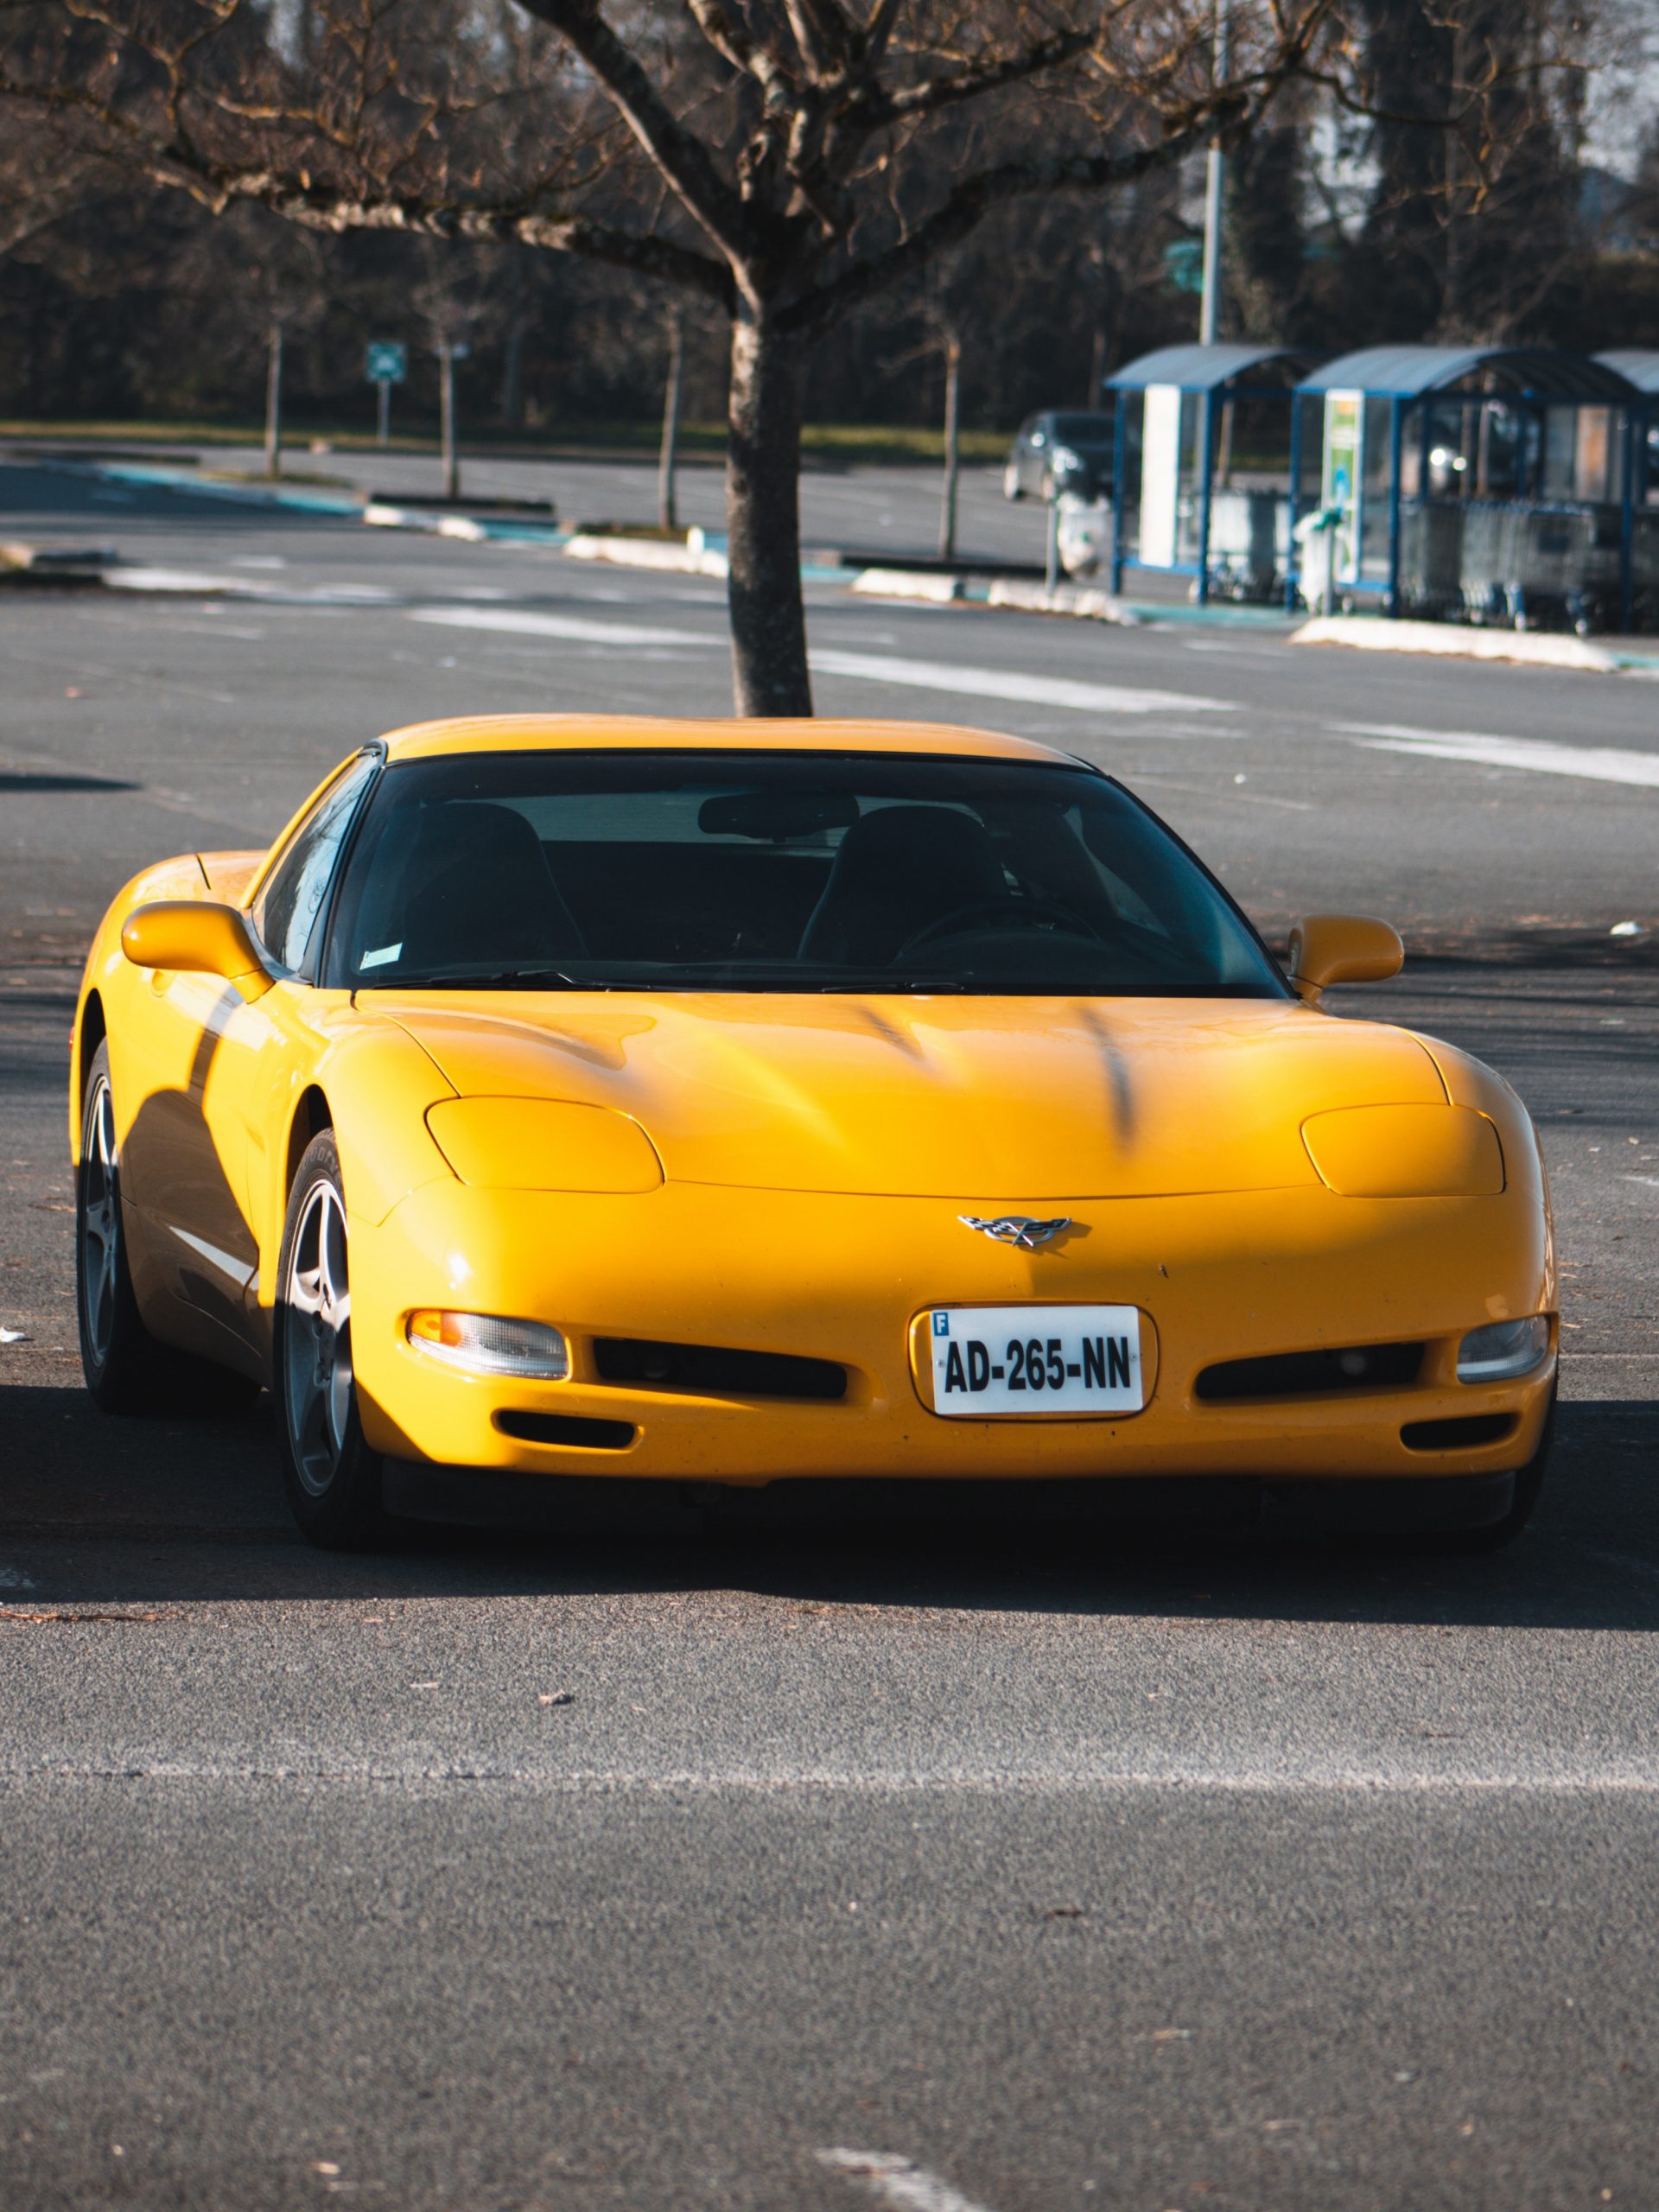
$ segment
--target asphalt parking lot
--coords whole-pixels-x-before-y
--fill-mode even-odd
[[[63,1075],[79,955],[108,898],[141,865],[180,849],[264,845],[327,767],[367,734],[429,715],[528,708],[724,713],[730,699],[720,587],[695,578],[592,570],[544,550],[461,544],[0,467],[3,536],[86,542],[234,585],[238,596],[12,591],[0,606],[0,2202],[22,2207],[284,2208],[341,2195],[417,2212],[909,2204],[941,2212],[1649,2206],[1659,2186],[1659,1762],[1652,1722],[1659,1692],[1659,690],[1644,680],[1345,655],[1240,627],[1122,629],[810,594],[819,709],[991,723],[1109,763],[1199,849],[1272,938],[1301,911],[1358,908],[1397,920],[1411,956],[1399,981],[1342,1000],[1468,1045],[1516,1083],[1544,1134],[1564,1272],[1564,1402],[1553,1484],[1531,1531],[1484,1563],[1192,1536],[893,1529],[422,1534],[385,1559],[322,1557],[290,1534],[265,1420],[105,1422],[89,1412],[75,1360]]]

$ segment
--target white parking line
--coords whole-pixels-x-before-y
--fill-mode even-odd
[[[409,610],[410,620],[436,626],[541,636],[573,642],[626,645],[668,645],[726,649],[726,639],[677,630],[499,608],[442,607]]]
[[[983,698],[1070,709],[1086,713],[1136,715],[1176,711],[1234,712],[1232,702],[1180,692],[1080,682],[961,664],[886,655],[818,650],[809,656],[813,672]]]
[[[1425,730],[1407,727],[1344,723],[1332,726],[1338,734],[1352,736],[1370,749],[1385,749],[1426,757],[1459,760],[1505,769],[1516,769],[1659,789],[1659,753],[1611,747],[1577,747],[1542,740],[1464,732]]]
[[[941,2177],[898,2154],[836,2147],[822,2150],[817,2155],[821,2164],[848,2177],[867,2182],[877,2201],[904,2212],[988,2212],[986,2208],[963,2195]]]
[[[1172,712],[1231,712],[1231,702],[1185,693],[1128,686],[1099,684],[890,655],[825,649],[810,653],[814,674],[858,679],[979,698],[1061,708],[1091,714],[1141,715]],[[440,607],[409,610],[409,620],[430,625],[547,637],[572,642],[624,645],[664,645],[725,651],[726,638],[666,628],[502,608]]]

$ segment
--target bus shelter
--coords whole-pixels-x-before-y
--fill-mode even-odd
[[[1104,384],[1115,404],[1112,589],[1121,593],[1125,569],[1155,570],[1193,578],[1193,597],[1202,605],[1216,594],[1262,601],[1277,596],[1291,568],[1292,393],[1319,354],[1306,349],[1230,343],[1182,345],[1158,349],[1121,369]]]
[[[1638,395],[1631,409],[1632,424],[1630,442],[1630,533],[1629,562],[1630,604],[1621,626],[1649,631],[1659,629],[1659,349],[1619,349],[1603,352],[1594,357],[1600,364],[1624,376]]]
[[[1293,507],[1308,505],[1330,532],[1325,597],[1344,607],[1376,601],[1385,613],[1528,625],[1565,622],[1580,629],[1629,625],[1631,611],[1631,429],[1638,394],[1624,373],[1588,356],[1541,349],[1395,346],[1366,348],[1329,361],[1300,379],[1293,401]],[[1302,479],[1313,430],[1319,438],[1318,499],[1310,501]],[[1286,602],[1294,607],[1302,582],[1294,556]]]

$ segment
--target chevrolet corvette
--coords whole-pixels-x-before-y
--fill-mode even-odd
[[[1543,1164],[1528,1114],[1497,1074],[1443,1042],[1325,1010],[1322,992],[1398,970],[1401,939],[1380,920],[1322,914],[1297,926],[1283,968],[1196,856],[1118,782],[1085,761],[1013,736],[911,724],[503,716],[427,723],[363,747],[310,797],[268,852],[193,853],[145,871],[111,905],[89,953],[74,1020],[71,1087],[80,1344],[88,1388],[110,1413],[271,1391],[289,1499],[305,1535],[329,1547],[385,1540],[388,1472],[406,1467],[756,1486],[812,1478],[1214,1486],[1288,1501],[1330,1525],[1485,1549],[1522,1527],[1542,1480],[1556,1383],[1556,1280]]]

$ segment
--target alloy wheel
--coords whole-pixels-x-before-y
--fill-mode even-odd
[[[79,1224],[81,1251],[80,1294],[86,1338],[94,1363],[101,1368],[108,1360],[114,1333],[118,1288],[119,1213],[116,1136],[111,1092],[107,1078],[99,1075],[88,1100],[84,1126]]]
[[[346,1222],[340,1196],[332,1181],[320,1179],[305,1196],[292,1245],[283,1296],[283,1399],[296,1471],[306,1491],[319,1497],[327,1491],[340,1465],[351,1416],[353,1382]]]

